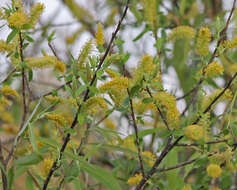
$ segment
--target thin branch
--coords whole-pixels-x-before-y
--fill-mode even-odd
[[[50,42],[48,42],[48,45],[56,58],[59,60],[61,59],[59,58],[56,51]]]
[[[175,146],[183,146],[187,147],[192,146],[199,146],[202,144],[196,143],[180,143]],[[204,144],[216,144],[226,142],[228,142],[228,140],[218,140],[214,141],[209,141]]]
[[[165,118],[165,117],[159,107],[156,105],[156,107],[163,121],[164,122],[167,129],[170,130],[169,126]],[[146,86],[146,90],[151,98],[153,98],[153,96],[149,88],[147,87]]]
[[[2,180],[3,190],[8,190],[8,184],[6,171],[7,167],[6,166],[6,162],[4,160],[2,148],[1,138],[0,140],[0,161],[2,166],[1,169]]]
[[[89,135],[89,130],[91,127],[92,126],[88,125],[85,132],[83,137],[82,138],[80,143],[76,150],[77,154],[80,155],[82,151],[81,149],[84,144],[87,140]],[[103,122],[109,115],[110,114],[106,114],[103,118],[101,118],[98,122],[93,125],[96,126]],[[65,177],[67,176],[64,175],[61,180],[57,189],[58,190],[60,190],[61,189],[63,184],[65,180]],[[74,160],[72,160],[69,165],[70,168],[74,162]]]
[[[135,116],[134,112],[133,103],[132,99],[130,95],[129,89],[127,89],[127,91],[129,98],[131,113],[132,118],[133,122],[133,126],[135,131],[136,143],[138,151],[138,156],[141,170],[143,178],[144,176],[145,178],[144,168],[141,154],[140,141],[138,134],[138,129]]]
[[[11,71],[10,72],[6,77],[6,78],[1,81],[0,84],[1,84],[9,80],[14,73],[16,72],[16,68],[15,68]]]
[[[22,68],[22,72],[21,70],[22,78],[22,92],[23,108],[23,113],[20,126],[20,131],[23,126],[25,122],[27,114],[28,109],[27,111],[26,98],[26,92],[25,94],[26,88],[25,90],[26,86],[26,82],[27,82],[25,75],[25,71],[23,67]],[[23,33],[19,32],[19,44],[20,58],[21,62],[24,62],[23,47],[23,41],[22,34]],[[14,152],[14,148],[15,148],[13,144],[12,148],[5,161],[7,165],[12,156]],[[20,138],[16,139],[19,140],[19,139]]]
[[[108,46],[105,53],[100,61],[100,62],[94,74],[89,86],[92,86],[96,80],[97,74],[97,73],[102,66],[104,61],[107,56],[109,52],[113,42],[116,36],[120,29],[120,27],[124,18],[125,18],[128,8],[130,0],[127,0],[126,6],[122,16],[115,30],[116,31],[112,33],[112,36]],[[46,190],[48,186],[48,184],[54,172],[60,167],[58,162],[60,162],[62,158],[63,153],[67,145],[70,140],[71,135],[68,133],[60,150],[59,156],[54,162],[47,176],[45,182],[44,180],[43,190]],[[83,101],[84,103],[89,97],[90,88],[88,87],[84,96]],[[78,115],[77,113],[74,119],[70,128],[72,129],[76,126],[78,117]],[[82,104],[80,104],[78,108],[78,113],[80,112]]]
[[[166,156],[173,148],[183,137],[183,136],[178,137],[173,143],[171,143],[172,139],[172,135],[171,137],[170,135],[167,143],[165,147],[161,153],[161,154],[156,160],[153,166],[152,167],[145,176],[146,177],[143,177],[139,184],[136,186],[135,190],[139,190],[143,188],[143,187],[146,183],[152,176],[156,171],[158,166],[160,165],[162,161]]]
[[[225,92],[231,85],[231,84],[237,76],[237,71],[229,81],[228,83],[218,96],[215,97],[215,98],[204,111],[203,114],[204,112],[204,114],[208,112],[211,108],[217,101]],[[194,123],[194,124],[198,124],[197,123],[201,118],[201,116],[199,116]]]

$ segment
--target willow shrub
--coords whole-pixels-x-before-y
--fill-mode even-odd
[[[0,123],[1,131],[0,150],[1,182],[3,189],[108,189],[112,190],[133,189],[207,190],[236,189],[237,161],[236,157],[237,135],[236,83],[237,69],[236,58],[237,37],[233,37],[229,26],[236,23],[235,1],[224,2],[228,4],[233,3],[231,10],[223,11],[221,1],[203,1],[185,0],[177,1],[145,0],[117,1],[109,0],[105,3],[109,12],[107,18],[97,23],[93,14],[73,0],[62,1],[81,25],[79,29],[67,36],[66,43],[72,46],[82,33],[89,32],[91,37],[78,52],[78,57],[69,56],[63,61],[52,45],[56,31],[49,34],[52,24],[45,25],[42,32],[43,40],[47,42],[51,51],[42,50],[41,56],[28,56],[35,44],[34,34],[37,30],[37,24],[46,7],[40,3],[35,3],[28,11],[19,0],[13,0],[0,9],[0,18],[4,24],[2,28],[8,27],[10,31],[6,39],[0,40],[0,51],[9,65],[9,72],[1,82],[0,95]],[[125,52],[126,41],[121,40],[119,32],[126,29],[127,11],[133,19],[132,28],[140,27],[144,30],[133,39],[133,44],[141,41],[147,33],[154,38],[155,56],[148,52],[139,56],[140,60],[133,69],[127,66],[131,52]],[[35,70],[43,72],[47,68],[51,68],[52,74],[63,84],[44,94],[36,94],[31,80],[37,80]],[[168,68],[173,68],[177,75],[177,90],[183,91],[183,96],[177,96],[173,91],[164,88],[164,75],[168,73]],[[109,36],[104,37],[104,31],[109,27],[114,27],[114,32]],[[130,133],[124,134],[121,130],[126,124]],[[182,110],[177,104],[181,100],[186,104]],[[217,82],[221,80],[224,86]]]

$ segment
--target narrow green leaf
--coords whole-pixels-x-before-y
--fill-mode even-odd
[[[34,182],[31,176],[28,175],[26,179],[26,190],[34,190]]]
[[[20,30],[15,29],[14,28],[8,36],[6,41],[7,43],[11,42],[16,35],[19,31]]]
[[[9,190],[13,189],[12,188],[12,187],[14,180],[15,174],[14,169],[15,168],[11,167],[8,172],[7,178],[8,180],[8,186]]]
[[[33,127],[31,123],[29,123],[29,129],[28,127],[29,131],[29,136],[30,140],[33,150],[37,152],[38,150],[36,142],[36,140],[34,132]]]
[[[31,154],[26,156],[21,157],[14,162],[15,165],[34,165],[40,162],[42,159],[40,156],[34,153]]]
[[[79,157],[80,163],[80,165],[82,169],[86,171],[89,175],[93,176],[98,182],[102,183],[106,187],[111,190],[122,190],[122,189],[115,178],[111,175],[111,173],[104,169],[98,166],[94,165],[91,164],[87,162],[80,158]]]

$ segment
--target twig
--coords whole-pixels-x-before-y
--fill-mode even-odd
[[[180,143],[175,146],[186,146],[184,147],[193,146],[199,146],[202,144],[196,143]],[[219,143],[228,142],[228,140],[218,140],[214,141],[210,141],[205,143],[206,144],[215,144]]]
[[[9,80],[12,75],[16,72],[16,68],[15,68],[11,71],[10,72],[5,79],[3,79],[0,83],[1,84]]]
[[[92,86],[94,83],[96,79],[97,73],[102,66],[104,61],[107,56],[109,52],[113,42],[119,30],[123,20],[125,18],[130,0],[128,0],[123,14],[115,30],[116,31],[112,33],[112,36],[108,46],[105,53],[100,61],[98,66],[94,74],[89,86]],[[62,158],[63,153],[67,145],[70,140],[70,133],[68,133],[60,150],[59,156],[54,162],[47,176],[45,182],[44,180],[43,190],[46,190],[49,182],[54,172],[60,167],[58,164],[58,162],[60,162]],[[89,97],[90,88],[88,87],[84,96],[83,101],[84,103]],[[78,115],[77,113],[70,128],[73,129],[76,125],[77,123]],[[78,113],[80,112],[82,104],[80,104],[78,108]]]
[[[2,178],[3,190],[8,190],[8,184],[6,172],[6,162],[4,160],[2,148],[1,138],[0,140],[0,161],[2,166],[1,169]]]
[[[159,107],[156,105],[156,107],[162,119],[165,124],[167,129],[170,130],[169,126],[165,118],[165,117]],[[151,98],[153,98],[153,96],[149,88],[147,87],[146,86],[146,91],[147,91]]]
[[[89,126],[87,126],[85,133],[85,134],[81,140],[80,144],[79,145],[76,150],[77,154],[80,155],[82,150],[81,149],[84,143],[86,142],[89,135],[89,129],[91,128],[90,124]],[[57,189],[58,190],[60,190],[61,189],[63,184],[65,180],[65,175],[64,175],[61,180]],[[98,125],[106,119],[109,115],[108,114],[106,115],[97,122],[94,126],[97,126]],[[74,160],[72,160],[69,165],[70,168],[74,162]]]
[[[218,96],[215,97],[215,98],[204,111],[203,113],[205,113],[203,114],[207,113],[216,102],[225,92],[230,86],[231,84],[237,76],[237,71],[231,79],[230,79],[228,83]],[[201,116],[199,116],[194,123],[194,124],[198,124],[196,123],[200,120]]]
[[[60,60],[60,59],[57,54],[56,50],[55,50],[50,42],[48,42],[48,45],[56,58],[59,60]]]
[[[140,140],[138,136],[138,129],[135,116],[133,107],[133,103],[132,99],[130,95],[129,89],[127,89],[127,91],[129,98],[131,113],[132,118],[133,122],[133,126],[135,131],[136,143],[138,151],[138,156],[141,170],[143,178],[144,176],[145,178],[144,168],[142,159],[141,155]]]
[[[20,126],[20,131],[23,126],[25,122],[27,113],[28,109],[27,111],[26,98],[25,89],[26,85],[25,83],[26,81],[24,68],[22,66],[22,72],[21,70],[22,78],[22,91],[23,107],[23,113]],[[20,58],[21,62],[24,62],[23,47],[23,43],[22,34],[23,33],[19,32],[19,44]],[[5,161],[6,163],[7,165],[12,156],[14,152],[14,146],[13,144],[12,148]]]
[[[143,188],[143,187],[146,183],[152,176],[156,171],[158,169],[156,169],[160,164],[162,161],[166,156],[173,148],[183,137],[184,136],[181,136],[178,138],[172,143],[171,144],[172,139],[172,135],[171,137],[170,135],[167,143],[165,147],[161,153],[161,154],[156,160],[153,166],[152,167],[145,176],[146,177],[143,177],[139,184],[136,186],[135,190],[139,190]]]

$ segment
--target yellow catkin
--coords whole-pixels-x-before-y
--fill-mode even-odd
[[[42,57],[29,57],[25,59],[26,63],[29,68],[37,69],[50,67],[55,66],[55,65],[57,62],[58,61],[56,57],[54,56],[50,56],[46,55]]]
[[[56,60],[55,66],[54,66],[56,70],[62,73],[64,73],[66,69],[66,65],[61,61],[60,60]]]
[[[137,148],[134,142],[134,138],[130,136],[129,136],[124,139],[123,140],[122,145],[123,147],[132,151],[135,152],[137,151]]]
[[[120,76],[119,73],[118,73],[111,69],[105,69],[105,72],[110,76],[108,77],[115,78]]]
[[[229,164],[231,161],[234,154],[232,151],[233,150],[229,147],[227,147],[225,151],[221,152],[219,152],[219,151],[208,158],[211,163],[214,164],[220,165],[221,164],[224,162],[227,164]]]
[[[103,45],[105,42],[103,32],[103,27],[101,23],[98,23],[96,35],[96,41],[97,45]]]
[[[149,110],[157,111],[155,104],[153,102],[149,103],[146,103],[146,104],[141,101],[137,101],[139,102],[135,102],[134,105],[134,109],[136,113],[140,115]]]
[[[99,112],[101,110],[99,109],[105,110],[107,109],[107,105],[104,99],[104,98],[96,96],[89,98],[85,103],[83,106],[83,111],[86,111],[84,112],[95,114]]]
[[[101,85],[99,88],[100,91],[103,92],[110,91],[108,90],[115,89],[121,90],[123,89],[127,89],[128,87],[129,81],[127,77],[118,77],[114,79]]]
[[[203,112],[211,103],[212,102],[213,102],[216,97],[223,91],[223,88],[215,90],[213,93],[212,93],[203,98],[201,106]],[[231,101],[233,97],[233,94],[232,93],[228,88],[221,97],[216,101],[215,102],[212,106],[212,110],[214,108],[217,103],[224,100]]]
[[[170,32],[170,34],[168,36],[168,40],[169,40],[184,39],[182,38],[187,39],[193,39],[195,35],[195,31],[194,28],[193,28],[189,26],[179,26],[175,28]]]
[[[90,12],[76,3],[74,0],[64,0],[65,5],[70,9],[72,14],[78,19],[76,20],[83,21],[93,21],[94,19]]]
[[[5,133],[14,135],[18,133],[18,127],[13,125],[12,125],[7,124],[3,125],[3,130]]]
[[[144,79],[144,77],[148,76],[149,78],[151,77],[155,77],[154,75],[157,69],[157,65],[155,64],[153,64],[153,57],[148,54],[146,54],[142,56],[142,58],[134,72],[134,77],[133,81],[136,83],[137,82],[139,82]]]
[[[30,10],[29,21],[28,23],[30,24],[33,29],[34,27],[38,21],[40,17],[40,16],[42,13],[45,7],[42,3],[37,3],[33,5]]]
[[[214,186],[213,187],[212,185],[211,190],[223,190],[221,188]]]
[[[44,159],[41,167],[41,171],[43,176],[46,177],[48,174],[52,166],[54,161],[52,160],[54,159],[49,158],[45,158],[47,159]]]
[[[7,85],[3,86],[1,89],[1,93],[5,96],[12,96],[10,95],[17,97],[19,96],[16,90],[13,89]]]
[[[93,48],[93,42],[91,38],[90,40],[86,42],[86,43],[83,47],[78,57],[78,63],[80,69],[81,67],[82,69],[83,65],[87,59]]]
[[[166,118],[170,128],[172,129],[176,129],[179,128],[180,124],[180,114],[176,106],[176,101],[174,96],[166,92],[159,92],[156,94],[154,94],[154,98],[157,104],[165,107],[166,109]]]
[[[222,172],[222,170],[220,166],[215,164],[209,164],[207,168],[206,169],[208,176],[212,177],[213,178],[217,178],[221,176]]]
[[[11,103],[7,98],[3,97],[1,97],[0,100],[0,105],[5,106],[10,106],[11,104]]]
[[[2,111],[0,117],[4,122],[9,123],[13,123],[14,121],[13,115],[11,113],[4,111],[3,113]]]
[[[237,36],[235,37],[231,40],[227,39],[228,40],[223,41],[222,46],[225,48],[236,48],[237,46]]]
[[[57,125],[64,126],[65,126],[67,122],[65,118],[60,114],[54,113],[48,113],[44,115],[46,116],[45,117],[50,120],[57,124]]]
[[[196,53],[199,55],[204,56],[208,55],[209,51],[209,44],[211,40],[211,33],[208,27],[201,27],[198,33],[196,48]]]
[[[0,41],[0,52],[6,53],[7,52],[8,53],[14,51],[14,47],[16,47],[11,43],[6,43],[5,41],[1,40]]]
[[[144,17],[148,24],[153,27],[156,27],[157,17],[157,9],[156,11],[157,7],[156,0],[141,0],[142,2],[144,14]]]
[[[7,22],[8,20],[8,24],[11,28],[12,27],[19,29],[22,29],[23,25],[27,24],[28,20],[27,21],[27,16],[25,14],[18,12],[16,12],[14,13],[8,17]]]
[[[106,119],[104,122],[105,127],[112,129],[116,129],[116,124],[110,119]]]
[[[191,186],[188,184],[187,184],[181,189],[184,190],[192,190]]]
[[[218,75],[222,75],[224,71],[224,67],[219,63],[216,61],[211,62],[210,64],[208,64],[206,68],[201,70],[201,74],[205,74],[203,75],[207,78],[210,77],[214,77]]]
[[[142,175],[140,172],[139,174],[135,174],[135,175],[131,177],[127,180],[127,184],[134,185],[140,184],[139,183],[142,179]]]
[[[196,125],[191,125],[187,126],[184,130],[184,133],[186,137],[192,140],[199,140],[204,137],[204,128],[202,126]]]
[[[144,159],[145,163],[151,167],[154,165],[156,156],[151,152],[147,151],[143,151],[145,152],[142,152],[142,156],[144,156]]]

